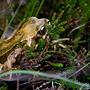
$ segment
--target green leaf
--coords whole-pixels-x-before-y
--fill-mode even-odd
[[[60,68],[64,67],[63,66],[63,64],[61,63],[50,63],[53,67]]]
[[[35,56],[35,54],[32,50],[32,48],[28,47],[26,47],[26,56],[29,58],[34,58]]]
[[[41,38],[40,40],[39,38],[38,45],[38,50],[40,51],[44,49],[45,45],[45,40]]]

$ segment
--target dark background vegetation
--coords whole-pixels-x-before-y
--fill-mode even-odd
[[[48,45],[47,52],[45,51],[44,58],[45,60],[41,61],[43,62],[36,63],[41,66],[37,68],[33,66],[32,67],[36,70],[37,70],[45,72],[49,72],[53,71],[55,73],[54,74],[58,71],[62,73],[67,73],[68,69],[70,72],[71,73],[69,73],[71,77],[70,78],[68,74],[67,77],[68,78],[79,81],[83,83],[89,83],[90,85],[90,65],[88,65],[87,64],[90,62],[90,0],[21,0],[13,0],[3,0],[3,2],[2,4],[2,0],[0,0],[0,6],[1,4],[0,10],[0,28],[1,36],[5,29],[8,25],[9,23],[9,27],[16,28],[23,19],[26,19],[32,16],[35,16],[39,18],[46,18],[50,20],[51,24],[49,27],[49,25],[45,27],[47,32],[48,32],[49,39],[47,39]],[[35,90],[76,90],[73,85],[72,89],[71,89],[68,84],[67,86],[61,85],[61,88],[59,83],[54,82],[54,89],[53,89],[52,84],[52,82],[49,82],[51,83],[45,85],[45,86],[40,89],[35,89]],[[46,42],[46,41],[41,38],[38,42],[39,45],[36,51],[36,52],[32,50],[29,48],[27,51],[27,56],[29,59],[35,57],[36,53],[38,55],[37,53],[42,53],[43,49],[45,48]],[[34,81],[21,86],[20,87],[21,89],[19,90],[31,90],[29,89],[34,90],[33,88],[32,85],[35,85],[36,88],[43,84],[44,83],[48,82],[44,80],[40,80],[38,85],[35,81],[34,83]],[[11,89],[11,84],[13,87],[17,87],[17,82],[1,82],[1,88],[0,90],[13,90]],[[56,40],[63,39],[65,38],[69,38],[70,40],[68,41],[66,40],[58,42],[52,45],[51,44],[53,40],[58,41]],[[79,72],[73,75],[71,72],[73,70],[73,73],[78,72],[76,71],[80,70]],[[81,70],[86,64],[87,66],[83,69],[82,69]],[[4,10],[5,11],[1,12],[3,8]],[[61,43],[64,46],[60,46]],[[84,89],[79,89],[82,90],[86,90]],[[7,3],[6,1],[7,1],[9,2]],[[56,48],[56,49],[54,48],[55,46]],[[9,89],[6,88],[10,87],[9,88]],[[22,83],[24,82],[19,82]],[[41,4],[41,8],[40,6]],[[15,14],[15,18],[14,16]]]

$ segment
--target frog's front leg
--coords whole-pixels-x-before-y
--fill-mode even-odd
[[[32,38],[28,38],[27,40],[27,44],[30,48],[32,43]]]

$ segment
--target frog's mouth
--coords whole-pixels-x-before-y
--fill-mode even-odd
[[[45,35],[46,31],[46,29],[44,25],[43,28],[42,26],[38,32],[39,35]]]
[[[46,33],[46,26],[45,28],[46,24],[50,25],[50,23],[48,19],[42,19],[44,20],[44,24],[43,22],[42,26],[39,27],[39,29],[38,34],[41,35],[45,35]]]

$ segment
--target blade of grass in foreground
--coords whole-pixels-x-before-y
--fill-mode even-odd
[[[55,74],[51,74],[39,72],[38,71],[24,70],[13,70],[15,71],[11,71],[1,74],[0,73],[0,78],[4,78],[6,76],[12,74],[10,75],[15,74],[24,74],[37,76],[42,79],[45,80],[56,81],[54,82],[58,81],[58,82],[63,84],[69,87],[74,88],[78,88],[76,89],[83,88],[82,90],[89,90],[90,89],[90,85],[85,83],[86,84],[82,83],[79,83],[81,82],[71,80],[63,77],[61,77]]]

